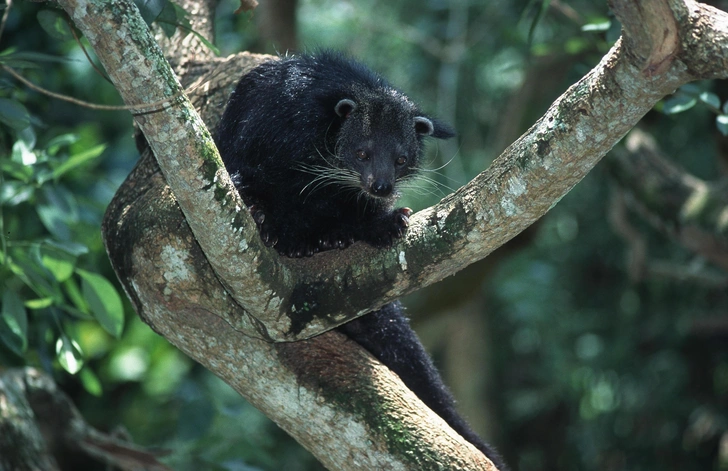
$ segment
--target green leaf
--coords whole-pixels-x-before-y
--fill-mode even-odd
[[[12,257],[7,265],[13,273],[34,291],[38,296],[43,298],[48,297],[53,298],[56,302],[60,302],[63,298],[60,286],[52,277],[46,268],[38,265],[34,257],[24,252],[14,251]]]
[[[141,15],[145,22],[149,25],[157,19],[160,14],[170,1],[168,0],[133,0],[139,10]]]
[[[2,309],[0,312],[0,340],[17,355],[21,356],[27,347],[27,313],[20,297],[13,291],[8,289],[3,293],[2,304]]]
[[[33,147],[23,140],[18,139],[13,145],[11,156],[11,160],[22,165],[27,166],[34,165],[38,160],[36,155],[33,151]]]
[[[13,53],[0,56],[0,62],[8,66],[16,68],[40,68],[39,62],[48,62],[61,63],[78,62],[78,61],[70,58],[48,54],[35,52],[13,52]]]
[[[699,96],[700,100],[712,108],[716,110],[720,109],[721,102],[719,97],[715,94],[710,92],[702,92]]]
[[[37,205],[36,210],[39,217],[46,228],[54,237],[63,241],[68,241],[71,237],[71,226],[76,224],[79,220],[79,214],[78,205],[73,194],[64,187],[60,185],[55,186],[45,185],[42,190],[45,202]]]
[[[550,3],[550,0],[541,0],[538,10],[530,26],[528,36],[527,43],[530,47],[533,43],[533,40],[535,36],[535,32],[538,25],[540,23],[549,7]]]
[[[76,134],[67,133],[57,136],[53,138],[46,144],[45,148],[47,155],[55,156],[61,148],[68,146],[78,141],[81,138]]]
[[[83,367],[83,357],[81,349],[79,345],[64,334],[63,333],[56,343],[56,355],[62,367],[71,374],[75,374]]]
[[[124,313],[121,298],[111,282],[102,276],[95,273],[88,272],[84,270],[79,269],[75,270],[82,279],[82,293],[94,316],[105,330],[118,339],[123,329],[124,323]]]
[[[683,93],[677,93],[670,98],[664,101],[663,108],[663,113],[670,115],[671,114],[676,114],[691,109],[697,102],[697,98]]]
[[[71,170],[87,162],[91,161],[101,155],[106,148],[106,144],[101,144],[71,156],[57,167],[53,171],[53,179],[57,178]]]
[[[30,116],[26,108],[19,101],[6,98],[0,98],[0,122],[1,122],[16,130],[22,130],[30,125]]]
[[[689,83],[680,87],[679,90],[685,93],[690,95],[697,96],[702,92],[702,90],[700,86],[694,83]]]
[[[67,242],[50,239],[45,239],[43,243],[63,251],[69,254],[76,256],[80,256],[89,253],[89,249],[85,245],[78,243],[70,241]]]
[[[724,114],[723,114],[716,117],[716,125],[720,133],[725,136],[728,136],[728,115]]]
[[[16,52],[5,57],[10,57],[18,59],[36,62],[68,63],[75,62],[80,62],[79,60],[73,59],[66,57],[49,54],[30,51],[24,52]]]
[[[42,28],[53,38],[61,40],[69,40],[73,39],[73,35],[67,22],[65,17],[57,11],[51,10],[42,10],[37,14],[37,18]]]
[[[93,371],[88,368],[81,369],[81,371],[79,376],[81,380],[83,386],[86,391],[90,394],[96,397],[101,397],[103,393],[103,389],[100,381]]]
[[[602,20],[583,25],[581,28],[581,31],[586,32],[604,32],[608,31],[611,25],[611,20],[607,19]]]
[[[728,101],[726,101],[723,105],[722,110],[723,114],[728,115]]]
[[[191,31],[191,25],[189,20],[187,17],[187,12],[179,6],[173,2],[167,2],[163,9],[157,17],[156,21],[162,29],[167,37],[171,37],[174,33],[177,27],[181,27],[188,32]]]
[[[74,278],[70,278],[63,283],[63,287],[68,297],[75,306],[82,312],[86,314],[90,313],[90,309],[79,288]]]
[[[221,55],[220,54],[220,50],[213,44],[204,37],[201,34],[194,30],[190,29],[189,31],[196,37],[209,49],[217,56]]]
[[[29,200],[33,197],[35,190],[33,186],[17,181],[4,181],[0,187],[0,205],[5,206],[15,206]]]
[[[32,167],[10,159],[0,159],[0,172],[4,173],[10,176],[25,183],[30,183],[33,173],[33,169]]]
[[[53,298],[49,297],[41,298],[30,300],[25,301],[24,305],[29,309],[33,310],[37,310],[46,308],[51,306],[54,302]]]
[[[43,266],[49,270],[58,282],[62,282],[70,278],[74,271],[77,257],[55,247],[44,244],[40,248],[40,261]]]

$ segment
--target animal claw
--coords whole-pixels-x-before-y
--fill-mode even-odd
[[[258,225],[262,225],[265,220],[265,214],[261,211],[255,211],[257,212],[253,213],[253,217],[255,221]]]

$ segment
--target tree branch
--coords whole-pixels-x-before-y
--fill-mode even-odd
[[[105,463],[119,469],[131,471],[141,469],[153,471],[171,471],[168,467],[158,461],[153,454],[129,442],[100,432],[86,423],[69,398],[57,387],[52,378],[33,368],[7,370],[0,377],[0,466],[0,470],[24,471],[45,470],[49,471],[63,469],[56,461],[55,452],[62,458],[74,453],[85,455],[90,463]]]
[[[390,250],[377,251],[359,244],[347,251],[345,258],[332,251],[307,260],[286,260],[262,246],[252,220],[232,188],[209,136],[190,105],[184,101],[162,113],[137,116],[137,122],[147,137],[186,218],[213,267],[234,298],[261,323],[257,326],[264,336],[278,341],[310,337],[410,292],[449,276],[473,261],[480,260],[536,220],[568,192],[657,101],[683,83],[699,78],[726,76],[726,69],[693,61],[705,53],[706,44],[724,55],[710,58],[713,64],[726,60],[726,48],[715,47],[714,41],[721,40],[726,27],[725,14],[695,6],[688,16],[686,6],[677,4],[674,22],[653,21],[649,14],[657,8],[662,16],[673,6],[655,1],[654,8],[640,9],[614,2],[613,9],[631,27],[645,26],[643,37],[681,38],[680,49],[674,40],[669,47],[652,39],[653,52],[629,37],[616,45],[595,69],[563,95],[529,131],[501,155],[488,170],[453,195],[414,216],[408,237]],[[81,29],[92,29],[91,37],[100,37],[92,31],[105,21],[115,22],[123,33],[124,41],[92,42],[108,71],[135,70],[130,78],[122,74],[115,80],[126,102],[139,101],[137,94],[142,81],[150,102],[175,93],[179,86],[169,72],[162,73],[164,81],[148,80],[164,70],[166,62],[150,40],[141,19],[127,22],[111,8],[103,21],[91,20],[98,13],[64,1],[71,12],[87,12],[73,17]],[[700,43],[691,38],[696,24],[702,28],[709,20],[722,28],[713,35],[712,30],[703,30]],[[300,310],[302,304],[317,307],[307,311],[303,322]],[[708,13],[720,16],[720,21],[706,17]],[[690,72],[690,68],[701,71],[700,77]],[[133,56],[140,58],[132,67]],[[635,42],[640,48],[628,47]]]
[[[613,9],[625,26],[625,35],[595,68],[554,103],[547,113],[480,176],[435,206],[414,214],[408,236],[389,250],[377,250],[359,243],[343,252],[326,252],[305,260],[286,260],[261,244],[254,223],[230,183],[204,125],[186,99],[161,112],[135,116],[164,174],[163,178],[146,154],[113,201],[104,222],[105,242],[116,271],[141,317],[178,347],[216,373],[313,452],[329,469],[492,469],[492,465],[411,394],[394,375],[335,332],[302,342],[275,346],[263,340],[290,340],[310,337],[420,287],[433,283],[484,257],[532,223],[560,200],[659,99],[690,80],[728,76],[727,15],[699,4],[653,1],[649,9],[639,9],[631,2],[613,3]],[[88,38],[128,104],[156,100],[175,93],[179,86],[130,2],[63,0],[62,4]],[[213,129],[225,98],[220,99],[222,87],[207,95],[207,124]],[[241,69],[227,68],[234,77],[259,59],[247,56]],[[639,29],[652,45],[643,48]],[[659,11],[660,21],[651,21],[652,11]],[[662,22],[667,11],[673,20]]]
[[[611,172],[618,182],[632,197],[633,204],[653,227],[674,239],[688,249],[723,269],[728,271],[728,198],[723,187],[701,180],[670,163],[661,153],[654,139],[642,131],[633,129],[626,141],[626,151],[616,153],[609,161]]]

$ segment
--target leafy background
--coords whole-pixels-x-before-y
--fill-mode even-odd
[[[663,268],[637,279],[628,275],[628,243],[620,236],[610,212],[621,192],[609,170],[609,156],[540,222],[491,256],[450,279],[407,298],[408,311],[473,426],[497,445],[514,470],[717,470],[728,469],[728,274],[653,229],[638,212],[627,218],[647,243],[649,262]],[[0,74],[0,369],[31,364],[51,373],[91,423],[104,431],[124,427],[136,442],[171,451],[166,461],[176,469],[267,470],[319,470],[321,466],[285,434],[220,381],[158,337],[136,317],[112,273],[101,242],[99,223],[109,200],[138,157],[133,142],[129,112],[91,110],[32,91],[3,69]],[[597,63],[620,33],[604,4],[582,1],[410,2],[301,0],[297,7],[298,44],[301,48],[333,47],[347,51],[381,72],[434,114],[456,124],[458,139],[430,148],[427,179],[406,194],[404,204],[420,210],[472,178],[545,111],[550,102]],[[14,3],[0,41],[0,62],[42,87],[94,103],[121,104],[115,91],[84,56],[61,12],[28,2]],[[640,126],[654,137],[672,161],[696,176],[726,186],[728,90],[724,82],[702,82],[683,87],[647,115]],[[216,47],[222,56],[245,49],[260,52],[285,52],[276,40],[266,37],[262,14],[231,14],[239,6],[228,0],[219,4]],[[189,27],[182,10],[167,1],[138,2],[147,20],[156,22],[168,32]]]

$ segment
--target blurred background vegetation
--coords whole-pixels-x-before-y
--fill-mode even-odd
[[[620,181],[617,158],[610,155],[542,220],[494,254],[457,275],[405,299],[411,318],[473,426],[500,449],[513,470],[727,470],[728,462],[728,269],[674,236],[678,217],[655,223]],[[129,112],[92,110],[38,94],[0,69],[0,315],[0,369],[33,364],[52,374],[92,424],[105,431],[123,426],[137,443],[171,451],[166,461],[177,470],[322,470],[312,457],[217,378],[189,360],[139,321],[117,284],[100,240],[100,221],[106,205],[137,159]],[[427,157],[430,181],[408,191],[404,204],[420,210],[471,179],[544,113],[550,103],[599,61],[620,34],[604,3],[584,1],[496,1],[264,0],[256,12],[233,15],[237,2],[223,0],[218,9],[216,45],[223,56],[242,50],[272,53],[329,47],[347,51],[384,75],[433,114],[455,124],[459,137],[433,148]],[[113,87],[93,69],[58,11],[37,3],[15,2],[0,38],[0,61],[45,88],[95,103],[121,104]],[[641,125],[676,167],[710,183],[726,199],[728,160],[725,120],[728,86],[722,82],[703,82],[683,89],[648,113]],[[726,248],[725,229],[715,237]],[[620,144],[612,153],[629,152]]]

